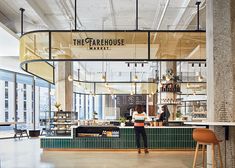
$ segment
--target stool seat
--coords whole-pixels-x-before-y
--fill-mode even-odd
[[[197,142],[196,149],[194,157],[193,168],[197,167],[196,166],[196,163],[199,146],[200,145],[202,145],[203,159],[203,168],[206,166],[204,165],[205,159],[205,145],[212,145],[212,167],[215,168],[216,168],[217,165],[215,159],[215,145],[219,146],[218,147],[220,164],[220,168],[223,168],[223,165],[221,155],[220,142],[222,142],[222,140],[218,140],[214,132],[213,131],[206,128],[195,128],[193,132],[193,139]]]

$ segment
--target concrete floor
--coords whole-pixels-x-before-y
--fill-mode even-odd
[[[138,154],[134,151],[121,152],[97,152],[85,151],[81,152],[73,151],[43,151],[40,147],[40,139],[30,139],[24,138],[20,140],[8,139],[0,140],[0,168],[79,168],[144,168],[142,167],[151,168],[191,168],[192,166],[194,151],[152,151],[148,154]],[[201,162],[201,152],[199,152],[199,162]]]

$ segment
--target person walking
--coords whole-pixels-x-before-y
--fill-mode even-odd
[[[138,151],[139,155],[141,152],[140,140],[140,136],[141,134],[144,142],[144,149],[145,147],[144,151],[145,153],[149,153],[147,143],[147,136],[145,131],[144,124],[145,119],[147,119],[146,113],[142,111],[144,110],[143,109],[141,105],[137,105],[135,110],[133,114],[134,126],[135,133],[136,139],[136,144]]]

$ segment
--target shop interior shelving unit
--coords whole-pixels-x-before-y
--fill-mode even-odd
[[[74,122],[75,120],[75,113],[70,111],[54,111],[52,116],[53,116],[50,120],[50,127],[52,132],[54,132],[54,135],[71,135],[71,126],[75,124]]]
[[[169,110],[171,114],[171,116],[170,118],[174,120],[176,118],[176,114],[178,106],[182,104],[181,103],[179,99],[177,98],[178,96],[181,92],[181,88],[180,83],[177,82],[177,80],[170,80],[162,84],[162,87],[159,89],[158,94],[159,98],[158,105],[161,106],[163,105],[167,105]]]

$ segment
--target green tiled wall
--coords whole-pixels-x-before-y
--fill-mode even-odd
[[[91,148],[98,149],[132,149],[136,148],[135,141],[135,136],[134,129],[126,128],[120,128],[120,138],[114,138],[92,137],[82,137],[70,139],[62,139],[64,138],[58,139],[53,138],[47,139],[41,139],[41,148],[86,148],[93,149]],[[150,149],[194,149],[195,143],[192,138],[192,134],[193,128],[146,128],[146,131],[148,139],[148,145]]]

